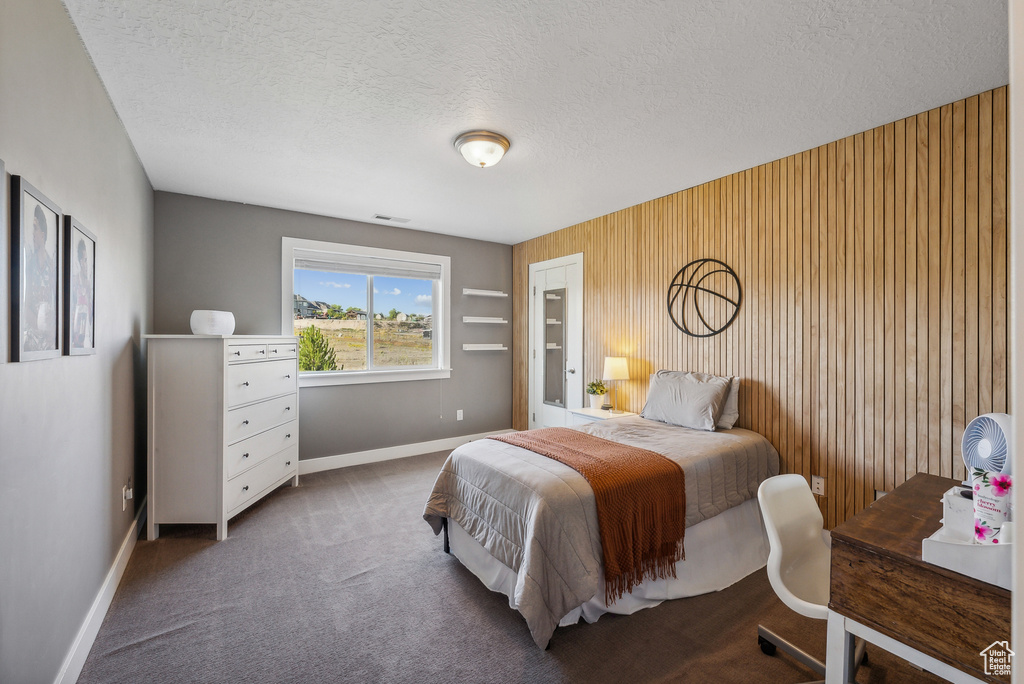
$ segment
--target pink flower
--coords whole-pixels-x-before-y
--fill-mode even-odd
[[[991,485],[996,496],[1004,496],[1009,493],[1012,486],[1012,479],[1010,475],[995,475],[991,480]]]
[[[975,536],[978,541],[984,541],[989,535],[989,531],[990,531],[984,523],[976,519],[975,522]]]

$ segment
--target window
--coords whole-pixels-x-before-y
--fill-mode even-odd
[[[449,346],[450,257],[284,237],[282,241],[282,332],[300,336],[300,386],[415,380],[450,377]]]

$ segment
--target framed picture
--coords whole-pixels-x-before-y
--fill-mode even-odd
[[[95,275],[96,237],[71,216],[65,216],[64,245],[63,249],[64,257],[64,353],[68,355],[87,355],[95,353]]]
[[[0,160],[0,269],[9,263],[7,250],[10,243],[8,231],[9,207],[7,200],[7,190],[8,184],[3,160]],[[8,360],[8,342],[10,335],[8,325],[10,318],[8,309],[0,313],[0,365]],[[9,278],[0,276],[0,306],[7,306]]]
[[[61,266],[61,209],[29,183],[19,176],[13,175],[11,181],[11,235],[10,276],[11,327],[10,336],[12,361],[29,361],[61,356],[61,323],[60,308],[62,271]]]

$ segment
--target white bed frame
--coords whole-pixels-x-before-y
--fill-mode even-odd
[[[560,620],[559,625],[565,626],[577,623],[581,617],[589,623],[596,622],[603,613],[629,614],[658,605],[665,600],[694,596],[724,589],[765,566],[769,550],[767,538],[756,499],[750,499],[742,504],[686,529],[684,541],[685,559],[676,564],[677,578],[645,581],[610,606],[605,604],[602,591]],[[517,573],[493,557],[455,521],[447,520],[448,543],[453,554],[490,589],[506,595],[512,608],[517,609]],[[599,583],[604,586],[603,572]]]

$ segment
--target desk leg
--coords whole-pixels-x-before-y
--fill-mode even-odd
[[[825,684],[846,684],[853,680],[855,662],[855,639],[854,635],[846,631],[844,617],[830,610],[828,615],[827,632],[826,673]]]

